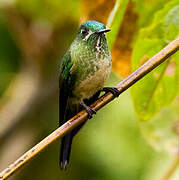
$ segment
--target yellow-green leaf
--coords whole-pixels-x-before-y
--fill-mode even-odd
[[[168,61],[164,63],[147,75],[139,82],[133,86],[131,91],[134,105],[135,109],[140,120],[148,120],[152,118],[158,112],[164,107],[170,104],[174,99],[178,93],[179,85],[179,53],[174,54]],[[178,3],[176,0],[169,3],[161,10],[157,13],[152,24],[148,27],[141,30],[136,43],[134,47],[132,58],[132,65],[133,71],[159,51],[166,46],[169,41],[174,39],[179,33],[179,25],[177,19],[173,14],[178,8]]]

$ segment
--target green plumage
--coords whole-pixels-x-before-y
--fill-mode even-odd
[[[60,95],[59,100],[60,104],[59,108],[60,112],[60,125],[64,123],[73,116],[80,111],[83,107],[88,108],[91,102],[98,98],[99,91],[103,89],[104,84],[110,72],[111,68],[112,60],[110,52],[107,44],[105,32],[109,31],[103,24],[95,21],[88,21],[80,26],[77,35],[75,39],[61,61],[61,66],[59,86],[60,90]],[[69,159],[70,152],[72,140],[73,136],[77,133],[81,126],[75,129],[64,137],[62,139],[61,151],[60,164],[62,169],[65,169]]]

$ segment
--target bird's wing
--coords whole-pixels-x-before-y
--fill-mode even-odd
[[[73,60],[72,62],[70,51],[67,51],[67,52],[64,56],[61,62],[61,70],[59,80],[59,124],[60,126],[66,122],[68,120],[74,115],[73,108],[70,108],[69,103],[69,96],[71,95],[72,87],[74,79],[71,78],[75,78],[71,75],[71,69],[73,65]],[[61,143],[60,161],[60,165],[61,169],[65,170],[70,158],[71,146],[73,137],[73,133],[71,132],[69,132],[62,138]]]
[[[61,61],[61,70],[59,80],[59,125],[61,125],[65,123],[67,119],[67,117],[65,117],[66,112],[68,103],[68,99],[70,95],[71,91],[71,77],[70,70],[73,64],[73,63],[71,59],[70,51],[66,51],[68,52],[66,53]]]

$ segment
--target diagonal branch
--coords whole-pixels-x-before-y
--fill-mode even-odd
[[[15,172],[21,167],[35,156],[38,154],[49,145],[66,134],[67,133],[83,122],[87,119],[87,113],[84,109],[76,115],[67,122],[60,127],[49,135],[27,152],[14,162],[7,168],[0,173],[0,179],[5,179]],[[159,65],[169,57],[177,51],[179,50],[179,37],[178,37],[158,53],[155,55],[127,77],[118,84],[116,86],[118,89],[120,94],[126,90],[135,83]],[[107,94],[103,96],[98,100],[91,105],[91,109],[92,108],[97,111],[98,110],[114,99],[114,97],[111,93],[107,93]]]

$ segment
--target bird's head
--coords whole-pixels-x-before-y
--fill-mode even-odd
[[[95,44],[100,47],[101,43],[106,42],[106,38],[105,33],[110,31],[110,29],[107,29],[105,25],[99,22],[95,21],[88,21],[84,23],[80,26],[80,27],[77,34],[77,39],[81,41],[85,41],[90,44]]]

